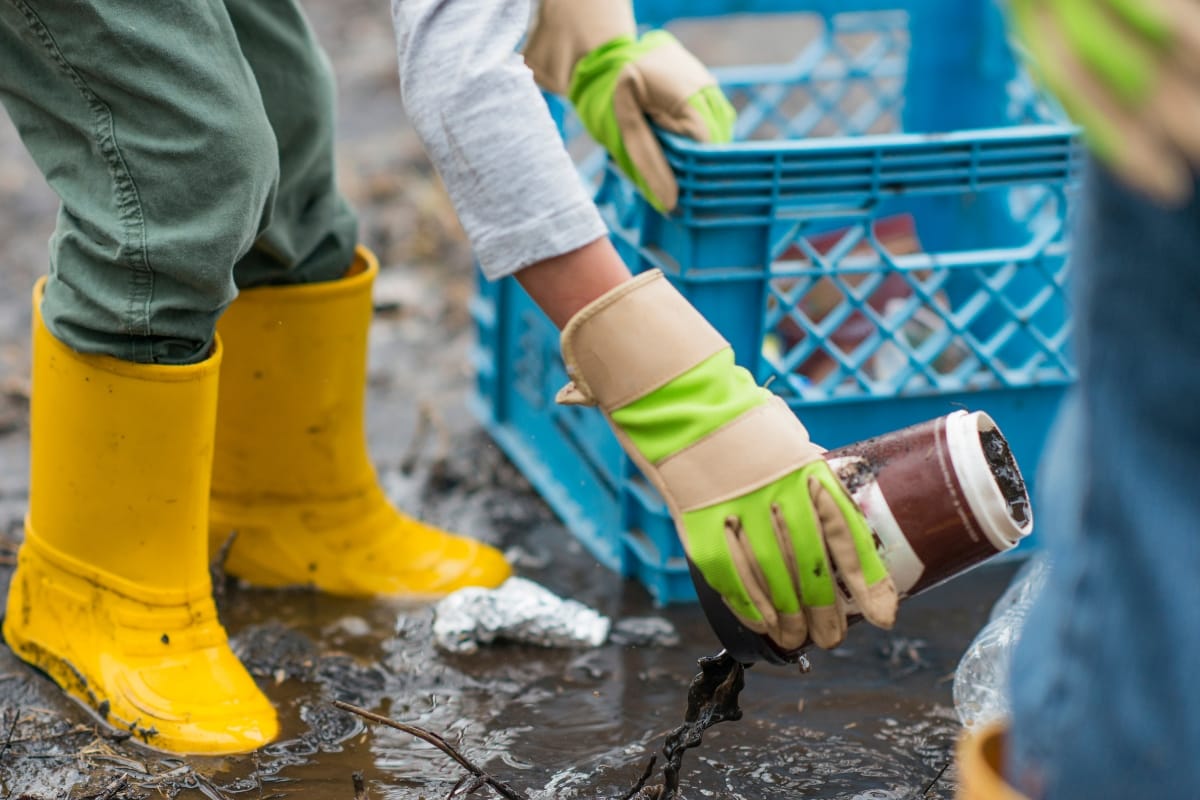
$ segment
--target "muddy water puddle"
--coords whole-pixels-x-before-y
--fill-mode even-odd
[[[697,607],[654,609],[640,588],[620,582],[592,562],[548,520],[521,535],[523,546],[537,554],[521,572],[615,617],[661,614],[676,626],[683,643],[672,647],[608,645],[589,651],[554,651],[502,645],[467,656],[443,654],[432,645],[430,610],[229,587],[221,605],[237,651],[281,711],[281,739],[254,756],[180,760],[97,735],[92,718],[57,695],[47,681],[0,652],[0,796],[42,798],[229,797],[349,800],[355,797],[352,774],[361,771],[370,798],[444,798],[465,774],[440,751],[401,732],[370,724],[331,706],[336,698],[437,733],[475,763],[531,798],[620,798],[629,792],[670,731],[680,725],[697,659],[717,649]],[[924,791],[945,764],[959,729],[951,711],[949,676],[957,659],[1011,574],[1011,567],[987,567],[907,604],[892,634],[859,628],[839,652],[813,654],[811,674],[759,664],[747,671],[739,700],[745,718],[708,729],[703,745],[683,757],[679,796],[686,798],[949,798],[953,790],[953,770]],[[650,783],[662,783],[662,756]],[[485,787],[473,796],[495,796]]]

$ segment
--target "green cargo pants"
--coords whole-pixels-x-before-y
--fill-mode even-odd
[[[50,249],[50,272],[42,312],[51,333],[74,349],[145,363],[185,363],[202,359],[210,347],[217,318],[236,295],[236,287],[331,280],[340,276],[352,261],[357,220],[334,186],[334,88],[330,68],[295,0],[194,0],[182,4],[137,0],[0,0],[0,98],[34,159],[62,202]]]

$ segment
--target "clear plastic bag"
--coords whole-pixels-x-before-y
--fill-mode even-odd
[[[957,667],[953,685],[953,697],[957,715],[965,728],[974,729],[1009,715],[1008,678],[1014,648],[1020,637],[1028,611],[1047,580],[1050,564],[1045,557],[1035,556],[1021,568],[1006,591],[994,604],[989,620],[967,649]]]

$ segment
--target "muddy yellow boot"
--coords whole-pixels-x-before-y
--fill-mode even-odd
[[[957,800],[1029,800],[1009,785],[1003,775],[1005,756],[1006,731],[1003,725],[995,724],[978,731],[966,734],[959,743],[957,755],[959,775],[959,785],[956,794]]]
[[[145,365],[74,352],[54,338],[41,323],[41,284],[34,294],[30,507],[3,625],[4,638],[19,657],[38,668],[115,728],[129,730],[150,746],[174,752],[219,754],[250,751],[270,741],[278,732],[274,710],[229,647],[212,599],[207,556],[207,508],[220,353],[190,367]]]
[[[372,254],[362,248],[344,279],[323,283],[244,290],[217,326],[226,349],[221,378],[211,512],[211,543],[215,551],[236,531],[225,564],[226,572],[263,587],[307,585],[329,593],[353,596],[386,595],[419,598],[434,597],[465,586],[498,586],[511,572],[501,553],[483,544],[429,527],[398,512],[382,493],[367,450],[364,421],[368,330],[372,311],[371,288],[379,267]]]

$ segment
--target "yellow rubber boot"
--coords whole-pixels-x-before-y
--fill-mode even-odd
[[[207,510],[220,352],[193,366],[143,365],[74,352],[54,338],[41,322],[41,283],[34,296],[30,506],[3,625],[4,638],[19,657],[38,668],[113,727],[130,731],[149,746],[178,753],[219,754],[250,751],[270,742],[278,732],[275,711],[231,650],[212,599],[207,554]]]
[[[1002,724],[995,724],[978,731],[964,735],[958,746],[959,785],[956,794],[957,800],[1029,800],[1026,796],[1015,790],[1005,779],[1003,773],[1005,759],[1006,729]]]
[[[379,266],[371,253],[361,247],[346,278],[323,283],[244,290],[217,326],[226,348],[221,381],[211,511],[211,544],[215,551],[236,531],[224,568],[231,574],[261,587],[310,586],[329,593],[350,596],[388,595],[415,598],[435,597],[465,586],[496,586],[510,575],[510,567],[498,551],[471,539],[454,536],[398,513],[382,492],[367,450],[364,420],[368,332],[372,311],[371,289]]]

